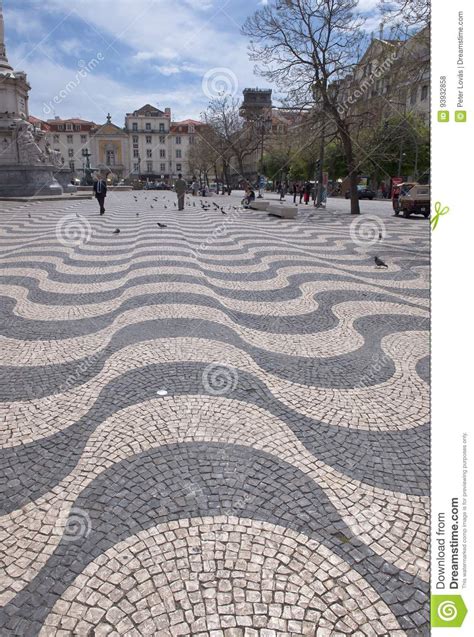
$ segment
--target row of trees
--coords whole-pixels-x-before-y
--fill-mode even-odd
[[[362,129],[357,136],[353,136],[353,153],[358,175],[369,176],[375,185],[389,177],[404,174],[410,175],[416,179],[421,178],[429,172],[430,160],[429,148],[430,138],[429,129],[421,119],[412,114],[405,116],[399,115],[386,120],[377,127]],[[265,175],[286,176],[289,181],[311,180],[314,178],[318,144],[322,140],[315,134],[310,143],[298,144],[292,135],[285,136],[286,144],[281,142],[264,156],[263,169]],[[325,137],[325,149],[322,169],[327,172],[330,180],[335,181],[350,174],[343,146],[336,135]]]
[[[361,169],[360,142],[374,146],[362,161],[380,165],[372,153],[378,151],[377,136],[381,138],[388,133],[387,127],[397,132],[392,139],[387,135],[387,142],[383,150],[382,164],[393,162],[393,155],[389,151],[393,142],[401,147],[401,161],[408,161],[408,149],[414,146],[416,158],[412,161],[421,167],[426,158],[419,155],[420,143],[424,133],[409,135],[410,139],[400,141],[404,128],[396,122],[387,122],[386,130],[371,131],[369,140],[360,138],[360,128],[352,110],[341,110],[341,92],[346,86],[345,79],[353,73],[367,44],[367,34],[364,28],[365,17],[358,10],[358,0],[278,0],[268,4],[253,14],[245,23],[243,33],[250,38],[250,57],[256,64],[256,72],[278,86],[286,95],[288,105],[303,109],[310,107],[316,120],[311,129],[319,136],[329,130],[331,138],[326,141],[332,149],[328,159],[334,164],[342,159],[350,180],[351,214],[360,214],[357,185]],[[409,34],[411,28],[418,29],[427,25],[429,20],[429,3],[425,0],[380,0],[380,8],[385,24],[391,24],[392,36],[400,38]],[[291,162],[292,172],[309,175],[304,150],[300,148],[300,154]],[[266,162],[285,161],[283,154],[275,152]],[[413,70],[418,73],[419,60],[415,60]],[[406,128],[412,123],[406,121]]]
[[[200,127],[195,137],[195,142],[190,151],[188,157],[190,170],[204,182],[208,183],[213,180],[223,183],[229,186],[236,175],[239,180],[245,179],[245,161],[255,153],[260,144],[260,138],[259,131],[241,117],[239,110],[239,101],[228,95],[223,95],[212,100],[203,115],[204,126]]]
[[[270,178],[311,179],[315,176],[315,165],[319,156],[319,178],[324,168],[332,180],[347,174],[350,178],[351,214],[360,214],[357,187],[360,173],[371,175],[375,181],[390,175],[409,174],[419,176],[429,169],[429,131],[422,121],[410,114],[392,113],[388,116],[364,112],[357,108],[341,109],[341,103],[348,86],[347,78],[356,78],[355,71],[368,44],[363,15],[358,10],[358,0],[277,0],[264,6],[246,21],[242,32],[250,37],[250,56],[256,63],[257,73],[271,81],[286,95],[285,107],[301,111],[300,123],[291,127],[288,132],[272,136],[270,146],[259,168]],[[229,185],[236,175],[242,179],[246,176],[246,162],[257,153],[263,141],[262,122],[245,120],[241,116],[237,99],[224,95],[213,100],[203,115],[204,121],[189,156],[191,170],[206,182],[214,180]],[[424,0],[380,0],[380,14],[386,24],[391,24],[391,38],[401,40],[429,23],[429,4]],[[398,67],[408,83],[424,72],[423,64],[429,64],[429,60],[420,59],[421,42],[415,42]],[[384,122],[376,127],[366,125],[368,121]],[[425,38],[429,37],[429,29],[422,29]]]

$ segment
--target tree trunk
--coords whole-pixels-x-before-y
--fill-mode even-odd
[[[229,187],[229,180],[228,169],[228,165],[226,161],[224,161],[223,166],[224,178],[225,176],[225,183],[228,190]]]
[[[332,105],[328,105],[328,110],[337,126],[338,135],[342,143],[346,162],[349,173],[350,183],[350,195],[351,207],[350,214],[355,215],[360,214],[360,208],[357,188],[358,182],[358,174],[355,162],[352,141],[349,128],[346,122],[341,117],[338,112],[336,107]]]
[[[244,171],[243,158],[239,155],[237,158],[240,175],[240,180],[245,179]]]
[[[357,187],[359,178],[358,177],[357,166],[356,168],[353,151],[352,142],[349,132],[344,130],[341,134],[350,180],[350,198],[351,206],[350,215],[356,215],[360,214],[360,207]]]

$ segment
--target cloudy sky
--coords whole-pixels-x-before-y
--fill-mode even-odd
[[[15,69],[26,71],[32,88],[30,95],[30,113],[41,118],[78,116],[102,123],[109,111],[115,123],[122,126],[125,114],[149,102],[162,109],[171,107],[174,120],[190,117],[198,119],[208,102],[210,93],[223,87],[240,95],[243,88],[250,86],[269,86],[264,80],[254,75],[252,63],[248,60],[246,39],[239,32],[246,17],[258,9],[264,0],[92,0],[3,0],[8,57]],[[378,0],[361,0],[362,7],[370,11]],[[371,22],[376,19],[372,11]]]

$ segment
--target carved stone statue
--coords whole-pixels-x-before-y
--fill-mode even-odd
[[[47,158],[47,163],[51,164],[57,168],[61,168],[63,166],[63,162],[60,151],[52,149],[48,142],[46,145],[45,151]]]
[[[24,122],[19,125],[17,129],[17,139],[19,158],[19,162],[22,164],[41,164],[46,162],[46,155],[36,142],[33,130],[33,126],[27,122]]]

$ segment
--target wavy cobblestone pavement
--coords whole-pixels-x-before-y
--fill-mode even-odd
[[[216,209],[202,210],[198,199],[188,198],[184,212],[178,213],[171,193],[151,192],[110,193],[105,217],[98,216],[95,200],[0,204],[2,387],[0,402],[0,634],[29,636],[180,635],[223,637],[429,635],[429,224],[425,219],[395,219],[387,202],[362,202],[362,217],[351,219],[345,202],[330,200],[326,211],[302,207],[298,221],[280,220],[239,208],[237,196],[218,198],[228,216]],[[388,270],[374,268],[375,254],[388,263]]]

